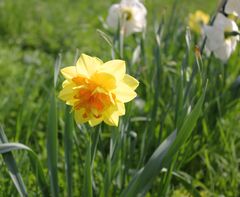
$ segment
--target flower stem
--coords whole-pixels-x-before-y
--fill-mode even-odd
[[[120,30],[120,36],[119,40],[120,44],[120,58],[123,59],[123,55],[124,45],[124,31],[123,24]]]

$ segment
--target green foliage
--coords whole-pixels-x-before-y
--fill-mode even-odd
[[[2,154],[4,161],[7,166],[9,170],[9,172],[18,191],[21,196],[27,196],[28,194],[25,187],[24,183],[20,174],[18,171],[17,166],[12,153],[11,151],[16,150],[24,150],[28,152],[29,159],[32,167],[37,179],[38,184],[42,191],[42,195],[44,196],[48,196],[49,194],[47,182],[46,182],[44,173],[40,162],[38,159],[37,155],[28,147],[22,144],[18,143],[8,143],[8,141],[2,127],[0,127],[0,137],[1,141],[0,148],[0,154]]]
[[[208,57],[203,54],[200,58],[195,53],[195,46],[199,44],[200,36],[186,32],[187,13],[200,9],[211,14],[216,11],[217,1],[188,0],[182,1],[173,0],[145,1],[148,12],[148,28],[145,36],[138,34],[124,38],[122,55],[119,51],[118,35],[107,28],[104,22],[109,7],[114,1],[102,1],[96,2],[92,0],[60,0],[56,3],[52,0],[39,1],[35,0],[1,0],[0,5],[0,118],[0,123],[4,125],[7,141],[0,140],[0,153],[3,157],[0,161],[0,196],[17,196],[18,192],[21,196],[49,196],[50,190],[52,196],[137,196],[195,196],[223,196],[235,197],[239,196],[239,159],[240,139],[239,112],[240,108],[239,99],[239,48],[225,65],[212,56]],[[121,54],[126,61],[128,73],[139,79],[138,97],[126,106],[126,115],[121,118],[119,128],[114,128],[103,125],[92,129],[86,125],[74,125],[71,110],[58,100],[57,95],[62,79],[58,74],[60,66],[73,65],[78,55],[82,52],[99,57],[105,61],[110,59],[113,53],[117,59]]]

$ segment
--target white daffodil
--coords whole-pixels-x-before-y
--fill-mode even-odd
[[[215,56],[223,61],[227,61],[230,56],[235,49],[238,41],[239,39],[238,31],[238,27],[236,23],[234,21],[227,18],[222,14],[218,13],[215,20],[213,26],[204,26],[204,32],[207,38],[206,43],[206,45],[207,49],[213,52]]]
[[[225,6],[225,7],[224,11],[228,14],[232,14],[236,16],[240,17],[240,0],[228,0]]]
[[[107,18],[107,24],[112,28],[116,30],[120,24],[120,27],[123,32],[127,37],[129,35],[136,32],[141,32],[145,29],[146,25],[146,19],[147,11],[144,5],[138,0],[123,0],[118,4],[113,4],[110,8],[109,10],[109,14]]]

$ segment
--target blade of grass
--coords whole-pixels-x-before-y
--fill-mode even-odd
[[[99,29],[96,30],[98,34],[99,34],[101,38],[103,38],[110,47],[113,48],[113,44],[111,40],[111,37],[101,30]]]
[[[187,191],[192,194],[193,197],[201,197],[201,195],[200,195],[198,190],[194,187],[193,182],[194,181],[192,177],[189,175],[183,172],[181,172],[171,171],[171,175],[179,180],[179,182],[181,182]],[[165,168],[163,168],[161,172],[162,173],[168,173],[169,170]],[[159,195],[162,196],[167,196],[165,195]],[[198,180],[197,182],[199,183]]]
[[[123,191],[120,196],[125,197],[135,196],[143,190],[144,190],[145,186],[148,185],[150,177],[148,175],[153,175],[153,173],[157,173],[156,172],[159,167],[161,168],[161,165],[159,165],[162,161],[164,156],[166,155],[167,151],[170,147],[174,141],[176,137],[177,132],[175,131],[170,135],[169,134],[168,138],[164,140],[161,144],[155,151],[144,168],[140,169],[130,182],[127,188],[124,190]],[[144,180],[140,180],[144,178],[148,178]],[[148,173],[148,169],[150,170]],[[149,168],[153,167],[152,168],[152,169]]]
[[[163,161],[163,163],[166,167],[167,166],[171,163],[171,157],[175,155],[175,154],[180,148],[188,138],[191,134],[194,127],[200,115],[202,110],[201,109],[204,101],[205,95],[205,91],[204,93],[199,99],[192,111],[186,118],[180,130],[179,131],[176,139],[172,146],[170,148],[167,155],[169,157],[165,157]]]
[[[96,154],[98,142],[99,142],[99,139],[101,131],[101,123],[98,127],[97,126],[95,130],[92,134],[92,142],[93,146],[91,148],[91,165],[93,166],[94,159]]]
[[[68,106],[66,106],[65,113],[65,120],[64,139],[64,144],[65,162],[65,171],[66,175],[67,191],[68,196],[71,197],[72,195],[72,163],[71,165],[72,160],[72,156],[73,138],[73,132],[74,126],[72,114],[70,112],[71,108]]]
[[[104,181],[103,185],[104,185],[101,195],[101,197],[108,197],[109,195],[109,191],[111,187],[111,162],[110,157],[107,157],[106,162],[106,168],[105,172]]]
[[[36,154],[28,147],[22,144],[18,143],[2,143],[4,144],[0,144],[0,154],[6,154],[12,152],[10,151],[19,150],[23,150],[27,151],[30,162],[34,172],[35,172],[36,177],[42,191],[42,196],[46,196],[47,197],[50,195],[49,192],[48,186],[46,181],[42,166]]]
[[[19,173],[17,165],[12,153],[8,151],[6,152],[0,152],[2,155],[4,161],[8,169],[10,175],[16,188],[18,191],[21,197],[25,197],[28,196],[25,184],[24,183],[21,174]],[[8,142],[7,138],[4,133],[3,129],[0,125],[0,145],[2,146],[3,144]]]
[[[56,87],[57,83],[58,76],[60,69],[62,55],[60,54],[59,54],[55,62],[54,69],[54,87]]]
[[[200,113],[201,113],[201,105],[202,107],[204,97],[202,97],[198,100],[202,102],[196,104],[195,109],[200,106],[200,111],[192,111],[193,116],[188,116],[184,122],[183,125],[180,130],[178,136],[179,136],[174,143],[173,146],[170,148],[169,153],[171,153],[171,149],[172,148],[176,147],[177,142],[178,143],[177,148],[178,146],[178,149],[175,149],[172,155],[173,155],[171,160],[167,161],[166,167],[168,167],[169,170],[168,170],[166,178],[166,181],[162,190],[161,191],[161,196],[166,196],[167,192],[169,188],[170,182],[172,175],[173,171],[173,167],[175,164],[176,160],[176,156],[174,156],[174,152],[176,153],[183,144],[182,141],[182,139],[185,143],[186,139],[190,136],[190,133],[188,132],[184,132],[183,134],[183,131],[188,131],[188,130],[192,131],[193,127],[192,123],[196,123],[197,119],[197,112],[199,117]],[[186,121],[188,121],[188,124],[186,124]],[[166,159],[168,158],[167,156]],[[164,159],[163,162],[164,164]],[[170,167],[167,166],[169,166],[170,164]],[[193,113],[194,112],[196,113]]]
[[[156,150],[146,164],[139,174],[131,181],[129,185],[121,194],[121,196],[128,197],[132,196],[136,196],[143,191],[148,184],[153,181],[153,180],[158,174],[163,167],[168,167],[171,163],[174,156],[186,141],[190,135],[201,113],[201,110],[205,95],[204,93],[200,98],[190,114],[186,118],[176,137],[176,131],[171,134]]]
[[[48,118],[48,122],[47,139],[47,146],[48,166],[50,178],[51,188],[51,193],[53,197],[57,197],[58,195],[59,187],[58,189],[58,184],[57,165],[57,118],[56,103],[55,99],[54,90],[51,91],[53,92],[50,99],[50,106]]]
[[[51,194],[53,197],[57,197],[58,195],[59,190],[58,183],[57,162],[57,155],[58,151],[57,146],[57,111],[55,94],[55,90],[57,83],[58,76],[60,68],[61,60],[61,54],[59,54],[55,62],[54,67],[54,76],[53,87],[55,88],[50,89],[50,105],[48,117],[47,138],[47,153],[48,167],[50,178]]]
[[[92,197],[92,175],[91,158],[91,142],[89,142],[86,155],[84,171],[84,189],[83,196],[86,197]]]
[[[184,186],[193,196],[194,197],[201,197],[201,196],[198,191],[193,185],[193,182],[192,177],[191,177],[185,173],[177,172],[172,172],[172,175],[177,178],[178,178],[178,179]]]
[[[140,159],[139,166],[142,166],[145,161],[146,155],[147,151],[148,153],[149,145],[152,143],[145,143],[145,139],[148,139],[149,142],[152,142],[154,134],[154,129],[152,128],[155,128],[157,123],[156,120],[158,109],[159,102],[159,98],[161,94],[161,88],[159,84],[159,80],[163,77],[162,67],[161,47],[161,43],[163,30],[163,22],[161,22],[155,35],[156,37],[157,44],[155,49],[154,50],[154,60],[156,64],[155,76],[154,77],[152,80],[153,80],[154,88],[154,96],[151,113],[149,113],[151,122],[145,129],[142,142],[141,147]]]

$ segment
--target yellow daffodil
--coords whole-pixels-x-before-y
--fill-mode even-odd
[[[209,15],[199,10],[198,10],[194,13],[189,15],[188,22],[188,24],[191,30],[199,34],[202,33],[202,26],[208,24],[210,18]]]
[[[66,79],[62,85],[63,89],[60,91],[59,98],[67,103],[66,104],[71,106],[74,112],[74,116],[77,123],[82,123],[89,122],[90,126],[95,126],[103,121],[107,124],[113,126],[118,126],[119,116],[125,115],[125,107],[124,103],[128,102],[135,98],[136,94],[135,90],[139,84],[137,80],[126,73],[126,69],[125,62],[121,60],[113,60],[103,63],[100,59],[83,54],[82,53],[75,66],[70,66],[62,69],[61,72]]]

